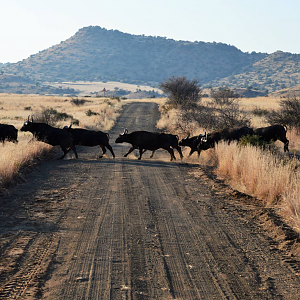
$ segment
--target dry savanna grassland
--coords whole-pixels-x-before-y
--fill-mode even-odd
[[[196,153],[188,159],[189,149],[184,149],[185,161],[213,167],[217,175],[223,178],[236,189],[254,196],[261,200],[266,206],[275,208],[294,229],[300,232],[300,183],[299,161],[283,157],[282,159],[268,152],[252,146],[240,146],[235,143],[229,145],[220,142],[216,148],[202,152],[199,159]],[[50,96],[26,95],[0,94],[0,123],[11,124],[20,129],[29,114],[34,118],[46,109],[52,108],[58,112],[67,114],[66,118],[57,122],[55,126],[62,127],[75,121],[78,127],[107,131],[112,127],[120,111],[122,105],[128,101],[114,99],[89,97],[77,99],[84,101],[77,103],[75,98]],[[0,189],[9,186],[11,182],[22,177],[22,171],[24,167],[33,165],[41,158],[51,154],[53,148],[45,143],[31,141],[32,137],[31,133],[19,131],[18,144],[8,143],[0,146]],[[259,98],[241,98],[240,105],[251,117],[251,124],[254,128],[267,126],[264,116],[256,113],[266,110],[279,108],[280,98],[270,97],[263,97]],[[180,117],[180,111],[176,109],[165,109],[165,99],[145,99],[141,101],[155,101],[160,105],[161,117],[157,124],[158,128],[177,135],[176,126]],[[295,131],[287,131],[287,137],[290,142],[289,147],[292,153],[300,150],[300,138]],[[196,124],[190,124],[189,129],[191,135],[203,133],[205,129],[200,127]],[[283,152],[283,146],[282,142],[275,142],[279,149]],[[180,132],[180,138],[184,137]]]
[[[236,143],[227,144],[223,142],[218,144],[214,149],[210,149],[201,153],[199,160],[195,152],[187,161],[199,163],[203,165],[208,165],[213,167],[217,175],[223,179],[237,190],[254,196],[261,200],[266,207],[272,207],[283,217],[285,221],[300,234],[300,164],[299,160],[286,157],[283,152],[283,144],[279,140],[275,143],[282,155],[275,155],[269,152],[253,146],[240,146]],[[281,99],[273,97],[260,97],[256,98],[242,98],[239,103],[241,108],[251,117],[251,126],[255,128],[268,126],[265,119],[265,115],[258,113],[272,109],[277,109],[280,107],[279,103]],[[177,125],[180,118],[180,111],[176,109],[167,109],[163,106],[161,106],[162,117],[157,124],[158,128],[164,128],[171,132]],[[287,130],[287,137],[290,142],[289,145],[290,152],[295,153],[299,153],[300,149],[300,136],[293,130]],[[192,135],[204,134],[205,128],[200,127],[196,124],[189,124],[189,130]],[[185,149],[184,154],[186,158],[190,149]]]
[[[29,167],[34,164],[43,157],[51,155],[53,147],[41,142],[33,141],[31,132],[23,132],[19,130],[29,115],[36,119],[44,112],[50,109],[54,112],[61,116],[54,126],[62,128],[62,127],[74,123],[79,127],[92,129],[96,130],[107,131],[112,127],[119,113],[122,104],[118,99],[98,98],[82,98],[78,99],[69,97],[29,95],[0,94],[0,123],[14,125],[18,130],[18,144],[7,142],[3,145],[0,145],[0,188],[4,188],[8,186],[13,182],[22,178],[22,171],[25,167]]]

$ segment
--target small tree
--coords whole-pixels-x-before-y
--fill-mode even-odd
[[[270,113],[267,117],[267,121],[271,124],[279,124],[287,126],[291,128],[295,128],[299,134],[300,130],[300,99],[295,96],[292,97],[288,97],[288,98],[284,100],[281,100],[279,104],[281,108],[277,111],[273,110]]]
[[[210,104],[213,109],[213,114],[211,118],[213,121],[212,126],[213,124],[213,129],[217,130],[226,128],[235,127],[250,126],[250,120],[242,110],[240,109],[239,102],[240,95],[237,94],[233,91],[228,88],[222,88],[216,91],[212,90],[211,93],[212,102]]]
[[[175,107],[179,107],[184,108],[188,107],[193,106],[198,103],[201,99],[201,89],[199,85],[198,80],[194,79],[195,80],[189,80],[185,77],[178,77],[172,76],[172,77],[160,84],[160,88],[166,93],[170,95],[168,100],[169,104],[171,104]]]
[[[238,98],[240,98],[240,95],[237,94],[228,88],[222,88],[215,91],[216,90],[211,90],[211,97],[215,103],[216,104],[221,107],[221,108],[225,106],[229,106],[234,103],[236,103]]]

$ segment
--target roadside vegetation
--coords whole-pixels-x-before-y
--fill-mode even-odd
[[[290,154],[299,155],[300,145],[300,127],[299,123],[300,107],[300,100],[296,97],[283,99],[270,97],[250,98],[240,98],[229,89],[225,88],[211,91],[209,97],[203,98],[201,94],[201,89],[196,81],[190,81],[185,78],[176,78],[172,77],[162,84],[161,88],[170,95],[165,105],[161,106],[161,118],[157,124],[158,128],[177,134],[182,138],[188,134],[197,135],[229,127],[250,126],[256,128],[278,123],[287,126],[287,137],[290,142]],[[190,162],[195,162],[213,167],[215,173],[236,189],[256,197],[262,201],[263,205],[274,208],[284,219],[284,220],[300,234],[300,160],[283,154],[283,144],[279,141],[266,145],[255,143],[255,136],[244,140],[241,144],[220,142],[214,149],[202,151],[199,160],[196,153],[186,160]],[[189,97],[188,91],[194,91],[196,85],[198,94],[196,101]],[[180,81],[178,90],[173,86],[170,90],[170,82],[176,83],[176,79]],[[186,158],[190,149],[185,149],[184,153]],[[181,100],[174,101],[174,97]],[[171,89],[176,90],[176,95]]]
[[[203,97],[201,88],[196,80],[191,81],[184,77],[172,77],[160,85],[161,90],[170,95],[166,101],[155,99],[148,99],[144,101],[154,101],[160,104],[161,117],[157,124],[159,129],[178,135],[182,138],[188,134],[193,135],[229,127],[241,126],[262,127],[275,122],[288,126],[287,136],[291,153],[299,153],[300,147],[299,125],[300,103],[298,98],[294,97],[286,98],[265,97],[251,98],[241,98],[228,88],[212,90],[207,97]],[[235,188],[260,199],[265,206],[275,208],[294,229],[300,232],[300,161],[283,155],[283,146],[281,142],[271,143],[266,151],[252,141],[246,140],[239,144],[235,143],[219,143],[217,147],[202,152],[198,160],[196,152],[192,157],[186,158],[190,149],[184,149],[185,161],[196,163],[213,167],[216,174],[224,179]],[[20,129],[29,115],[36,121],[45,122],[53,126],[61,127],[72,124],[84,128],[107,131],[113,126],[123,102],[117,99],[90,97],[86,98],[27,95],[0,94],[0,123],[11,124]],[[52,154],[52,146],[39,142],[31,141],[32,135],[18,131],[19,144],[7,143],[0,145],[0,188],[7,187],[15,180],[22,180],[22,173],[26,167],[36,164],[39,160]]]
[[[18,130],[18,144],[7,142],[0,146],[0,189],[6,188],[15,181],[22,180],[23,172],[31,166],[37,163],[43,158],[51,156],[54,148],[42,142],[32,141],[32,134],[27,132],[22,132],[19,130],[28,116],[32,117],[35,122],[44,122],[52,126],[59,127],[69,126],[71,124],[76,127],[77,126],[94,130],[108,131],[113,125],[119,113],[122,104],[118,99],[100,98],[95,98],[81,99],[66,97],[27,95],[5,94],[0,94],[0,123],[14,125]],[[94,114],[88,114],[90,110]]]

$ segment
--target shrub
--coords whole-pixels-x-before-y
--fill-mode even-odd
[[[104,101],[103,102],[110,106],[114,105],[112,103],[109,99],[104,99]]]
[[[263,147],[265,143],[266,142],[262,141],[258,135],[247,135],[242,137],[239,142],[240,145],[245,146],[250,145],[258,147]]]
[[[295,128],[298,133],[300,132],[300,100],[296,97],[290,97],[286,99],[279,102],[281,107],[278,111],[271,111],[271,112],[267,118],[268,122],[271,124],[279,124],[287,126],[291,128]]]
[[[70,103],[77,106],[84,105],[87,101],[88,103],[88,101],[84,99],[72,98],[70,102],[72,102]]]
[[[192,106],[201,100],[201,89],[197,80],[189,80],[185,77],[177,77],[173,76],[161,84],[160,83],[160,87],[165,93],[169,94],[168,102],[176,107],[179,106],[184,107],[188,107]]]
[[[237,100],[240,96],[228,88],[221,88],[217,90],[211,90],[211,97],[216,104],[221,107],[230,105],[236,102],[236,98]]]
[[[98,115],[100,114],[93,111],[90,109],[87,111],[86,112],[87,117],[88,116]]]
[[[260,117],[267,116],[269,113],[269,111],[265,109],[262,109],[257,107],[252,110],[253,115]]]
[[[79,126],[79,122],[80,123],[78,119],[72,119],[72,122],[70,122],[74,125]]]
[[[210,122],[213,130],[221,130],[225,128],[248,126],[250,125],[250,120],[248,116],[240,109],[239,102],[240,95],[237,94],[228,88],[221,88],[216,91],[212,90],[211,95],[212,100],[209,104],[212,109],[211,111]]]
[[[35,114],[34,115],[34,121],[36,122],[45,123],[52,126],[55,126],[58,121],[64,121],[69,119],[73,120],[73,116],[66,113],[60,112],[59,113],[56,109],[50,108],[45,108],[41,110],[43,111],[38,112]]]
[[[263,150],[268,150],[273,153],[274,153],[278,152],[278,148],[275,145],[273,141],[272,141],[268,143],[260,139],[260,136],[256,135],[248,135],[242,137],[239,142],[239,145],[243,146],[247,146],[249,145],[253,146],[258,147]]]

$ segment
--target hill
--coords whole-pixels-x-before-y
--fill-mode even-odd
[[[117,30],[107,30],[98,26],[89,26],[81,29],[73,36],[57,45],[42,51],[22,61],[12,64],[6,64],[3,70],[9,72],[43,81],[77,81],[81,80],[96,81],[110,80],[115,81],[122,81],[130,83],[156,83],[168,78],[173,75],[178,76],[186,76],[190,78],[197,78],[202,85],[218,78],[223,78],[238,73],[241,68],[251,65],[264,58],[268,54],[256,53],[244,53],[235,47],[220,43],[214,43],[179,41],[165,38],[140,35],[134,35],[123,33]]]
[[[88,81],[95,82],[115,81],[127,83],[142,84],[154,87],[159,83],[172,76],[185,76],[190,79],[197,79],[203,87],[213,87],[226,86],[237,89],[241,88],[268,93],[300,84],[300,55],[278,51],[272,54],[262,53],[245,53],[233,46],[221,43],[213,43],[182,41],[177,41],[163,37],[156,37],[123,33],[117,30],[109,30],[96,26],[89,26],[81,29],[73,36],[59,44],[39,52],[17,63],[0,65],[1,70],[6,74],[12,74],[40,82],[65,82]]]
[[[262,90],[267,90],[267,92],[272,92],[287,88],[294,87],[300,83],[300,55],[278,51],[267,56],[261,60],[254,63],[253,65],[243,68],[241,73],[237,74],[218,80],[214,80],[211,84],[213,86],[223,86],[221,85],[229,86],[233,88],[243,87],[245,88],[250,87]]]

